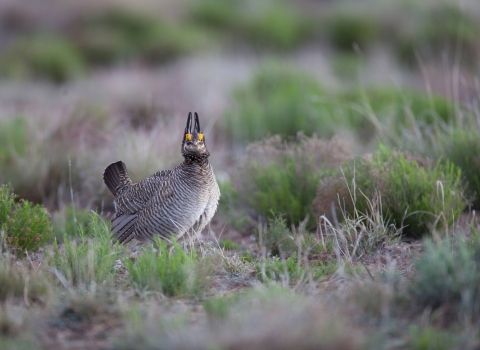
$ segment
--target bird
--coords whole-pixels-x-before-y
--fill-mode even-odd
[[[114,162],[107,167],[103,174],[103,181],[114,196],[115,215],[112,220],[112,241],[126,244],[134,238],[142,242],[153,241],[157,236],[171,244],[173,239],[179,240],[184,238],[185,234],[193,232],[198,233],[202,231],[211,220],[217,209],[220,192],[212,167],[208,159],[210,155],[206,145],[206,139],[200,126],[199,115],[195,112],[194,120],[195,124],[192,123],[192,115],[190,111],[187,121],[181,145],[181,151],[184,161],[172,169],[159,171],[137,183],[133,183],[127,171],[126,165],[121,161]]]

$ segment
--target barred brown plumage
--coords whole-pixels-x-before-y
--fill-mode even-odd
[[[162,170],[137,183],[133,183],[128,174],[125,164],[121,161],[110,164],[105,170],[103,176],[104,182],[115,197],[114,203],[116,212],[112,222],[112,228],[113,240],[124,244],[135,238],[141,241],[152,240],[155,235],[169,241],[172,236],[178,239],[191,229],[198,233],[210,222],[216,210],[220,196],[220,191],[211,166],[208,160],[209,154],[205,144],[205,138],[201,129],[197,113],[195,113],[195,124],[192,132],[192,114],[189,113],[182,143],[181,151],[185,161],[171,170]]]

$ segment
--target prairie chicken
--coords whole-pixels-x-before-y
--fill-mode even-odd
[[[105,170],[103,176],[104,182],[115,197],[114,203],[116,212],[112,222],[113,242],[127,243],[135,238],[141,241],[148,241],[157,235],[170,242],[171,237],[180,238],[191,229],[199,233],[211,220],[216,210],[220,196],[220,191],[211,166],[208,160],[210,154],[206,147],[204,134],[200,127],[198,116],[195,112],[195,124],[192,132],[192,113],[189,113],[181,147],[181,152],[184,158],[184,162],[170,170],[162,170],[139,182],[134,184],[129,177],[125,164],[121,161],[110,164]]]

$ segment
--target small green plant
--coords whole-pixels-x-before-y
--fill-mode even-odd
[[[229,239],[224,239],[220,241],[220,247],[226,250],[236,250],[239,248],[238,244]]]
[[[290,257],[284,260],[278,257],[269,258],[264,261],[257,261],[257,276],[261,282],[276,281],[281,281],[287,284],[300,282],[304,283],[311,282],[316,282],[327,275],[332,273],[339,267],[334,263],[312,262],[307,264],[301,259],[297,259],[296,253],[293,253]]]
[[[240,299],[240,294],[235,294],[233,295],[220,297],[208,299],[203,302],[203,307],[209,318],[214,319],[225,319],[229,314],[230,310],[236,306]]]
[[[173,296],[195,294],[201,292],[203,285],[203,271],[206,267],[204,262],[199,261],[195,250],[191,250],[187,252],[175,241],[173,241],[173,250],[170,250],[166,242],[160,238],[156,238],[154,242],[156,246],[150,245],[143,249],[143,254],[138,256],[135,262],[126,259],[125,265],[130,275],[131,283],[139,289],[146,289],[150,291],[157,291],[169,296]]]
[[[67,288],[73,287],[84,287],[88,289],[92,289],[103,285],[110,286],[114,281],[115,275],[114,268],[117,258],[118,260],[123,249],[116,244],[112,247],[110,240],[111,236],[109,225],[95,213],[90,213],[90,219],[87,230],[91,233],[88,238],[84,228],[79,227],[80,231],[78,240],[72,240],[65,234],[63,251],[59,249],[59,245],[55,240],[53,256],[50,257],[50,263],[54,268],[54,272],[60,282]]]
[[[428,350],[432,349],[443,350],[453,349],[457,348],[458,344],[458,334],[456,334],[447,330],[436,329],[432,327],[421,328],[413,325],[409,327],[409,349],[416,350]]]
[[[40,205],[34,205],[33,203],[23,200],[17,203],[15,201],[16,195],[13,194],[10,185],[2,185],[0,188],[0,231],[3,232],[3,239],[8,247],[15,250],[20,256],[26,251],[36,251],[51,239],[52,232],[49,215],[45,208]]]
[[[256,236],[260,246],[265,246],[268,252],[272,253],[274,255],[278,255],[287,256],[293,253],[297,248],[295,238],[290,230],[288,229],[286,219],[281,215],[277,215],[272,218],[270,218],[266,229],[259,228]]]
[[[416,237],[436,231],[442,232],[448,228],[465,208],[467,203],[464,196],[464,186],[461,176],[461,170],[450,162],[440,160],[434,165],[421,158],[415,158],[408,154],[391,150],[381,144],[379,150],[371,157],[367,157],[359,162],[352,163],[346,167],[344,175],[347,183],[351,181],[349,197],[340,199],[341,202],[345,201],[345,210],[351,215],[357,210],[364,215],[370,213],[373,199],[381,200],[381,211],[384,223],[392,224],[404,234]],[[347,186],[343,178],[336,173],[338,186]],[[323,196],[322,186],[318,188],[317,196]]]
[[[40,35],[36,36],[21,38],[10,46],[0,57],[0,73],[11,77],[24,79],[40,77],[50,79],[58,83],[81,76],[86,70],[86,65],[79,51],[67,40],[61,36],[47,35]]]

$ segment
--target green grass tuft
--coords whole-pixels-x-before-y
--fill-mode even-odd
[[[160,238],[155,238],[155,244],[156,250],[153,245],[143,248],[143,254],[138,256],[135,262],[126,259],[125,265],[129,273],[132,284],[140,289],[146,289],[150,291],[158,291],[168,296],[191,295],[197,294],[201,292],[204,284],[202,273],[204,273],[202,264],[197,257],[196,251],[192,249],[188,253],[174,240],[172,252],[166,242]]]
[[[413,325],[409,327],[409,339],[408,343],[409,349],[416,350],[428,350],[432,349],[441,350],[457,349],[461,348],[458,342],[458,334],[449,331],[438,329],[431,327],[427,327],[421,328],[417,326]]]
[[[351,215],[357,210],[364,214],[369,213],[372,201],[376,198],[381,200],[381,212],[386,221],[403,230],[404,234],[417,237],[436,231],[441,232],[448,229],[451,224],[456,220],[467,205],[464,195],[464,186],[461,176],[461,169],[447,161],[439,161],[434,165],[420,158],[415,158],[407,154],[391,150],[381,144],[379,150],[371,158],[367,157],[359,162],[351,163],[345,170],[345,177],[348,184],[352,180],[348,196],[339,199],[346,204],[346,211]],[[339,193],[345,196],[345,181],[338,173],[335,187],[340,187]],[[317,194],[317,198],[327,195],[332,189],[320,186]]]
[[[453,102],[443,97],[436,95],[430,95],[423,92],[407,89],[401,89],[390,87],[374,87],[366,89],[358,89],[339,93],[338,98],[349,106],[347,113],[348,124],[361,135],[370,139],[377,135],[386,140],[400,138],[407,133],[430,130],[437,125],[450,122],[454,119],[455,108]]]
[[[111,235],[109,227],[106,221],[100,218],[98,214],[91,212],[90,219],[87,228],[78,227],[80,231],[78,240],[70,239],[65,232],[63,250],[55,240],[54,245],[54,251],[52,256],[50,256],[50,263],[56,270],[55,274],[61,283],[67,288],[71,286],[93,289],[101,285],[110,286],[113,284],[115,277],[114,267],[116,260],[119,259],[123,248],[117,245],[111,246]],[[87,237],[87,231],[92,233]]]
[[[257,239],[260,246],[264,246],[267,250],[269,252],[274,255],[287,256],[296,251],[297,247],[294,236],[287,226],[287,223],[285,219],[282,215],[275,215],[274,217],[270,218],[266,230],[257,229]]]
[[[236,250],[239,248],[238,244],[229,239],[222,239],[219,244],[222,249],[229,250]]]
[[[93,236],[91,221],[91,212],[84,209],[79,209],[73,204],[72,204],[65,207],[60,211],[54,214],[53,221],[53,231],[56,239],[59,243],[63,242],[64,238],[74,239],[82,236],[89,237]]]
[[[257,276],[259,280],[263,282],[280,281],[287,284],[305,283],[310,282],[316,283],[322,278],[336,271],[338,267],[335,263],[311,262],[307,265],[302,261],[298,259],[296,253],[294,253],[286,259],[282,259],[278,257],[267,258],[264,262],[257,262]]]

